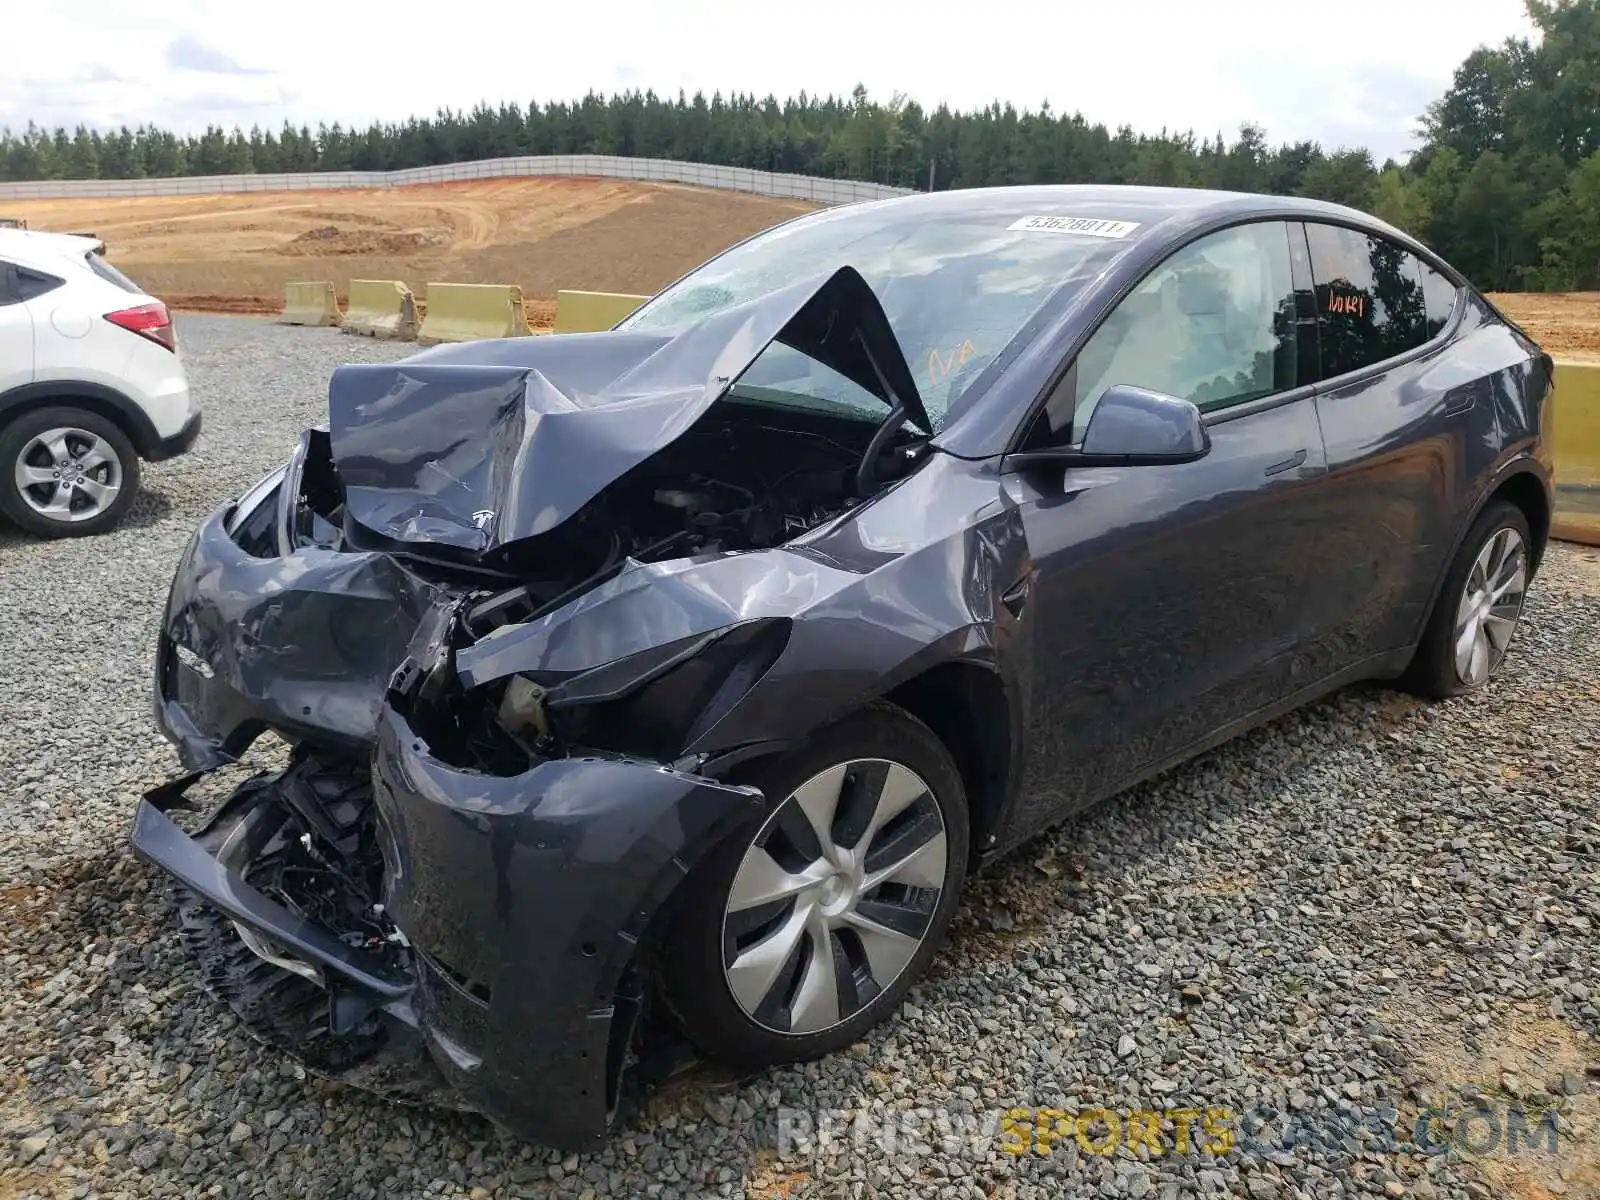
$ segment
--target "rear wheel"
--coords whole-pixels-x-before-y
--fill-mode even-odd
[[[1520,620],[1531,571],[1531,535],[1525,513],[1505,500],[1493,500],[1480,513],[1453,562],[1417,652],[1401,682],[1409,690],[1430,698],[1447,698],[1480,689],[1499,671]]]
[[[750,780],[778,802],[764,822],[716,848],[691,879],[669,940],[661,977],[665,1000],[685,1034],[705,1055],[746,1068],[814,1058],[850,1044],[892,1012],[942,944],[964,878],[969,836],[967,804],[960,775],[944,746],[928,728],[896,707],[871,707],[817,734],[806,748],[780,760]]]
[[[102,532],[119,523],[138,488],[139,458],[125,434],[115,423],[95,413],[71,407],[55,407],[27,412],[0,428],[0,511],[29,533],[44,537],[86,536]]]

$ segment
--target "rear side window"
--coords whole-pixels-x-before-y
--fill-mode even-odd
[[[135,284],[98,254],[91,252],[85,255],[85,261],[93,273],[103,280],[129,293],[140,294],[142,290]]]
[[[1437,336],[1448,323],[1454,311],[1458,296],[1458,287],[1444,276],[1425,263],[1417,260],[1423,291],[1427,339]]]
[[[1423,263],[1392,241],[1343,227],[1307,222],[1305,226],[1309,244],[1319,319],[1322,378],[1330,378],[1378,364],[1422,345],[1429,337],[1421,272]]]
[[[18,266],[13,269],[14,298],[19,301],[27,301],[43,295],[62,285],[64,281],[58,277],[26,267]]]

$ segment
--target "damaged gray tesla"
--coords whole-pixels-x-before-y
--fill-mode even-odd
[[[307,431],[285,465],[204,520],[177,567],[156,652],[156,717],[190,773],[146,794],[132,829],[136,851],[174,877],[179,920],[206,983],[254,1032],[329,1076],[476,1110],[517,1134],[566,1148],[605,1137],[625,1099],[691,1052],[749,1069],[824,1055],[887,1018],[939,948],[967,873],[1071,812],[1344,683],[1386,677],[1438,698],[1483,687],[1502,664],[1548,532],[1550,469],[1541,431],[1551,363],[1449,266],[1404,234],[1347,209],[1298,200],[1159,189],[1055,187],[936,193],[809,214],[740,244],[668,287],[612,332],[470,343],[333,373],[326,424]],[[267,730],[293,747],[285,770],[257,776],[183,827],[170,816],[197,778],[235,760]]]

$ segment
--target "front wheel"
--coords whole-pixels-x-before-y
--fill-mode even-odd
[[[1417,652],[1402,681],[1403,687],[1429,698],[1441,699],[1481,689],[1499,670],[1520,620],[1532,566],[1532,540],[1526,516],[1515,504],[1495,499],[1480,513],[1453,562]]]
[[[707,1056],[745,1068],[811,1059],[849,1045],[893,1011],[942,944],[964,878],[969,842],[968,808],[961,778],[946,748],[927,727],[896,707],[876,704],[815,735],[807,747],[774,763],[752,780],[775,804],[761,825],[718,846],[692,877],[669,938],[662,974],[664,1001],[689,1039]]]

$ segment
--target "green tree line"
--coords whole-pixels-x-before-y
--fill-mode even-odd
[[[578,102],[511,103],[357,128],[337,124],[267,130],[212,127],[189,137],[152,127],[0,130],[0,180],[77,179],[404,168],[509,155],[585,153],[665,158],[924,188],[1067,182],[1135,183],[1210,187],[1315,197],[1369,210],[1427,241],[1484,288],[1566,290],[1600,287],[1600,0],[1525,0],[1537,37],[1476,49],[1458,68],[1448,92],[1420,115],[1422,144],[1406,163],[1378,163],[1363,149],[1326,150],[1311,140],[1270,146],[1261,127],[1245,124],[1233,139],[1105,127],[1071,115],[996,103],[974,111],[929,110],[899,95],[880,103],[859,86],[850,97],[659,96],[652,91],[588,95]]]

